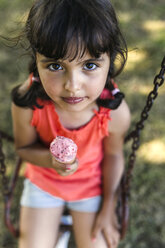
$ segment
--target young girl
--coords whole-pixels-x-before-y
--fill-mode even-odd
[[[130,123],[130,114],[126,103],[122,99],[124,95],[120,93],[112,79],[121,72],[126,61],[127,48],[123,37],[120,31],[114,10],[109,0],[94,0],[90,1],[78,0],[36,0],[31,9],[26,24],[24,32],[30,44],[29,48],[32,59],[30,65],[30,75],[25,83],[16,87],[12,93],[13,102],[12,107],[13,124],[16,149],[20,157],[27,162],[24,187],[21,199],[20,232],[19,248],[51,248],[55,247],[61,217],[65,207],[68,208],[73,219],[73,227],[77,248],[104,248],[108,247],[116,248],[119,241],[119,234],[115,211],[115,197],[123,172],[124,165],[123,152],[123,140]],[[78,145],[77,159],[71,164],[63,164],[55,161],[49,150],[50,143],[57,136],[62,136],[70,138]]]

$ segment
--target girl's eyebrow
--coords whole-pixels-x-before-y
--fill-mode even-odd
[[[78,64],[85,63],[96,62],[100,62],[104,61],[104,58],[100,57],[101,58],[91,58],[83,61],[83,60],[79,62],[78,63]],[[56,60],[52,58],[46,58],[39,61],[43,63],[54,62],[61,62],[61,61]]]
[[[45,63],[57,61],[55,59],[51,58],[44,58],[46,59],[41,59],[40,62]]]
[[[99,58],[91,58],[83,61],[83,60],[79,62],[78,63],[78,64],[83,63],[97,62],[103,62],[104,60],[105,59],[101,57]]]

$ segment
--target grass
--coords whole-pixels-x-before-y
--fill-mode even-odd
[[[130,248],[134,247],[143,248],[161,248],[165,247],[165,214],[164,216],[165,202],[164,198],[165,192],[164,176],[165,174],[165,158],[164,154],[165,146],[165,128],[164,124],[165,118],[164,97],[165,89],[164,84],[159,91],[159,97],[155,102],[145,128],[141,134],[141,146],[139,150],[133,177],[132,182],[130,205],[130,222],[128,231],[125,240],[120,244],[119,248]],[[132,114],[132,123],[131,130],[139,119],[141,111],[145,104],[148,93],[153,88],[153,77],[159,72],[161,60],[165,54],[165,21],[164,14],[165,4],[164,0],[160,0],[156,1],[152,0],[145,1],[139,0],[126,0],[128,1],[112,0],[120,20],[120,24],[127,40],[129,51],[128,62],[123,73],[117,79],[120,89],[124,92]],[[10,134],[12,134],[12,129],[10,109],[10,91],[13,86],[23,81],[27,76],[27,57],[20,57],[21,51],[9,48],[4,45],[2,40],[0,40],[0,85],[1,89],[0,94],[0,128]],[[32,1],[20,0],[0,0],[0,14],[1,34],[9,36],[15,34],[10,30],[16,30],[20,27],[19,22],[24,20],[28,9],[31,5]],[[4,226],[3,222],[0,222],[0,247],[13,248],[17,248],[17,242],[10,234]],[[16,190],[13,204],[12,215],[13,221],[18,220],[19,207],[19,198],[22,187],[22,177],[20,176]],[[8,174],[10,174],[13,166],[13,149],[11,146],[10,154],[7,153]],[[0,215],[2,220],[3,212],[3,206],[2,195],[0,195]],[[130,150],[129,144],[125,149],[127,155]],[[75,247],[72,243],[70,247]]]

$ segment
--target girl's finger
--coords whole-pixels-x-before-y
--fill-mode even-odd
[[[101,229],[99,225],[95,224],[95,225],[92,232],[92,241],[95,242],[97,238],[98,234],[99,233]]]
[[[104,231],[103,234],[104,232],[104,237],[106,241],[108,248],[114,248],[112,245],[113,241],[112,243],[111,234],[108,232]]]
[[[65,164],[65,167],[66,171],[71,171],[72,169],[73,172],[77,170],[78,166],[78,160],[76,159],[74,163],[70,164]]]
[[[104,231],[104,236],[106,241],[109,248],[117,248],[117,246],[119,242],[119,235],[115,234],[116,235],[112,237],[112,233],[108,232],[109,231]]]

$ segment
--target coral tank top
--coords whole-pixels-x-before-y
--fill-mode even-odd
[[[27,163],[25,175],[33,183],[43,190],[56,197],[62,198],[67,201],[74,201],[97,196],[102,194],[102,175],[101,164],[103,157],[103,151],[102,142],[105,136],[108,136],[108,123],[110,119],[110,110],[106,108],[100,107],[99,111],[94,110],[94,116],[87,124],[79,129],[73,130],[69,130],[63,127],[59,120],[58,114],[56,112],[54,105],[51,101],[40,101],[40,104],[44,105],[43,109],[35,108],[33,111],[33,116],[30,124],[35,127],[42,143],[49,148],[50,142],[58,135],[70,138],[77,144],[78,148],[77,156],[79,163],[78,169],[74,174],[66,176],[65,177],[58,174],[55,169],[39,167],[39,166]]]

